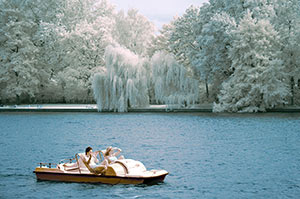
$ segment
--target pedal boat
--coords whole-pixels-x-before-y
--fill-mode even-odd
[[[107,170],[100,174],[93,173],[89,168],[88,170],[86,163],[82,159],[82,154],[76,154],[75,157],[76,158],[63,160],[58,164],[52,163],[40,163],[40,165],[34,169],[34,173],[36,174],[37,180],[56,181],[67,182],[90,183],[113,184],[111,185],[120,184],[155,184],[161,182],[163,182],[168,172],[164,170],[146,170],[146,167],[139,161],[134,160],[130,159],[126,159],[118,160],[113,163],[108,165]],[[101,154],[100,159],[102,160]]]

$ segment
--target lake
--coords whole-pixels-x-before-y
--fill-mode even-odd
[[[0,147],[1,151],[0,162],[0,198],[146,198],[300,198],[300,113],[226,114],[199,113],[54,113],[0,113]],[[33,171],[39,162],[58,162],[62,159],[74,157],[75,153],[83,152],[87,146],[91,146],[94,150],[103,149],[110,145],[121,148],[125,157],[141,161],[149,169],[164,169],[170,172],[163,183],[150,186],[140,185],[110,185],[37,181]]]

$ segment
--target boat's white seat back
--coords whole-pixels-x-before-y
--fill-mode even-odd
[[[80,165],[77,165],[81,168],[87,169],[87,168],[84,163],[83,161],[85,158],[85,154],[83,153],[78,153],[79,158],[78,159],[78,164]]]
[[[146,171],[146,166],[145,168],[144,164],[139,161],[134,160],[130,159],[122,159],[124,160],[119,160],[116,162],[120,162],[124,165],[125,165],[128,171],[128,173],[131,173],[138,174]]]

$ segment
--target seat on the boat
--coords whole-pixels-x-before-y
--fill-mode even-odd
[[[108,168],[107,166],[107,172],[106,170],[105,175],[112,176],[125,176],[129,175],[133,176],[142,176],[145,171],[146,173],[146,169],[144,165],[140,162],[135,160],[129,159],[121,159],[123,160],[118,160],[113,163],[109,164]]]
[[[87,169],[85,162],[84,164],[85,160],[85,154],[83,153],[79,153],[77,154],[79,158],[78,159],[78,167]]]
[[[120,164],[122,164],[125,168],[126,166],[127,174],[132,173],[141,173],[146,171],[146,166],[145,168],[144,164],[139,161],[134,160],[130,159],[125,159],[121,160],[115,161]]]
[[[60,166],[57,167],[60,169],[66,171],[75,171],[79,169],[79,168],[76,162],[74,163],[65,163]]]
[[[92,168],[89,164],[88,165],[86,161],[85,154],[83,153],[78,153],[79,158],[78,159],[80,169],[82,168],[86,168],[91,172],[89,173],[101,174],[105,172],[106,170],[106,169],[105,165],[99,165],[98,167]]]

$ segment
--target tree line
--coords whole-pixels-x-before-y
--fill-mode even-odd
[[[91,103],[95,100],[103,108],[125,111],[128,107],[156,103],[176,104],[180,106],[188,106],[201,103],[213,103],[214,111],[247,112],[264,111],[268,108],[286,105],[300,105],[300,100],[300,4],[298,0],[231,0],[212,0],[200,7],[190,6],[182,16],[176,17],[168,24],[164,25],[157,35],[153,24],[132,8],[126,13],[119,11],[107,0],[50,0],[45,2],[41,0],[0,0],[0,103]]]

